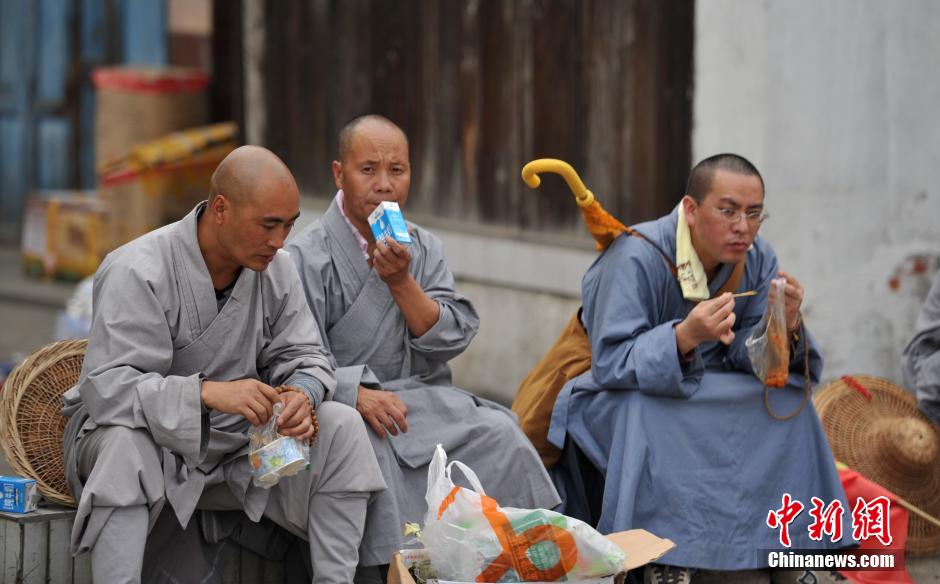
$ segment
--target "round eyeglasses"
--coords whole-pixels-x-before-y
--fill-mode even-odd
[[[743,217],[750,226],[758,226],[769,218],[769,214],[762,210],[747,211],[746,212],[736,209],[721,207],[709,207],[729,225],[737,224]]]

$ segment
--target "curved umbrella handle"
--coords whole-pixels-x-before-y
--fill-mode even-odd
[[[552,172],[562,176],[574,194],[579,206],[586,207],[594,202],[594,196],[591,191],[587,189],[575,170],[567,163],[561,160],[545,158],[533,160],[524,166],[521,173],[522,178],[530,188],[537,188],[541,183],[538,173]]]

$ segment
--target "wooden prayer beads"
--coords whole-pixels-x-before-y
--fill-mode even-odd
[[[319,428],[318,419],[312,402],[310,405],[311,409],[310,410],[311,424],[314,430],[310,440],[311,447],[318,436]],[[282,385],[276,387],[275,390],[280,394],[287,392],[294,392],[305,393],[295,387]]]

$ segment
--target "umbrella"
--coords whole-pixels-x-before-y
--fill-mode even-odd
[[[522,170],[522,178],[530,188],[537,188],[541,182],[539,173],[551,172],[561,175],[575,195],[577,203],[581,208],[586,226],[596,241],[598,252],[606,249],[615,238],[625,232],[636,236],[634,231],[609,214],[596,199],[591,191],[587,189],[575,170],[566,162],[556,159],[536,159],[525,165]]]

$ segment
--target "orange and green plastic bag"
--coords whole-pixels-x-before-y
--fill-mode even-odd
[[[623,550],[585,523],[549,510],[500,507],[493,498],[486,496],[480,481],[471,469],[458,461],[447,463],[444,449],[438,444],[429,467],[426,499],[428,506],[422,538],[426,546],[432,566],[440,579],[465,582],[544,582],[583,579],[613,575],[622,571],[626,559]],[[453,467],[460,469],[472,488],[455,485],[451,477]]]

